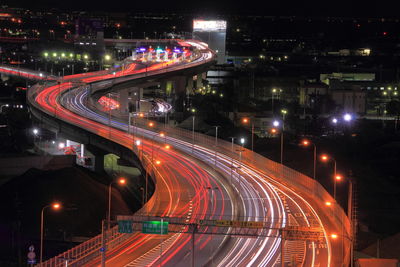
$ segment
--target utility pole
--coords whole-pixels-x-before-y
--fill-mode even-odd
[[[279,230],[281,231],[281,267],[284,267],[285,266],[284,261],[284,229]]]

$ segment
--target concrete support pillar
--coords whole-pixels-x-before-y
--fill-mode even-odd
[[[80,155],[81,158],[84,158],[85,152],[84,150],[85,148],[84,144],[81,144],[81,148]]]
[[[104,154],[94,154],[95,158],[94,156],[94,171],[98,173],[103,173],[104,171]]]
[[[197,74],[199,75],[196,75],[197,79],[196,82],[197,80],[196,85],[196,89],[203,87],[203,79],[201,74]]]
[[[94,171],[98,173],[104,173],[104,154],[105,156],[108,152],[104,150],[89,144],[86,145],[86,150],[87,150],[92,154],[94,155]]]
[[[119,93],[119,100],[120,106],[119,110],[121,114],[128,114],[129,110],[129,101],[128,96],[129,98],[129,93],[130,89],[126,89],[124,90],[120,90]]]

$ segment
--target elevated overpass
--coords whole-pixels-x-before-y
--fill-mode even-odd
[[[133,151],[156,183],[155,193],[137,215],[156,216],[164,218],[180,218],[188,224],[201,220],[221,220],[233,222],[258,222],[270,234],[250,237],[229,235],[235,227],[225,227],[222,235],[197,234],[189,237],[184,230],[162,236],[139,234],[119,234],[116,227],[106,231],[106,238],[99,236],[45,262],[42,266],[62,266],[61,258],[74,258],[69,266],[92,266],[101,264],[101,254],[105,257],[107,266],[145,266],[158,265],[197,266],[210,265],[215,266],[288,266],[293,263],[303,266],[347,266],[349,259],[350,222],[338,204],[326,209],[325,201],[334,202],[331,196],[314,180],[286,167],[239,146],[200,134],[154,123],[151,127],[146,120],[137,118],[132,127],[117,114],[105,114],[94,105],[89,105],[93,91],[90,84],[103,82],[97,92],[107,92],[111,86],[121,86],[125,83],[154,75],[168,75],[169,70],[178,72],[212,62],[215,56],[212,51],[203,47],[201,55],[191,62],[179,62],[158,66],[146,71],[141,67],[130,65],[131,69],[112,73],[88,73],[36,86],[28,91],[28,100],[34,112],[84,130]],[[290,227],[319,228],[323,236],[322,240],[285,239],[281,231]],[[334,232],[341,237],[337,240],[330,240],[329,235]],[[196,254],[195,262],[191,264],[190,255]],[[107,252],[100,252],[105,243]],[[173,149],[167,149],[166,145],[170,145]],[[138,139],[142,144],[136,146]]]

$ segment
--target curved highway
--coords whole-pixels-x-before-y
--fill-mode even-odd
[[[195,266],[293,266],[336,266],[344,258],[337,256],[338,244],[329,241],[328,233],[337,229],[323,217],[319,216],[320,212],[303,194],[273,175],[268,174],[268,170],[247,160],[252,152],[245,150],[238,152],[219,145],[216,150],[208,141],[193,143],[189,132],[162,126],[149,127],[147,120],[138,118],[134,125],[129,129],[125,119],[114,114],[104,114],[98,105],[91,103],[91,90],[96,84],[120,79],[121,82],[188,68],[214,60],[214,53],[203,45],[194,41],[185,42],[197,47],[200,52],[194,53],[191,60],[174,59],[165,63],[156,63],[146,66],[132,62],[127,64],[123,69],[66,76],[64,79],[50,85],[36,85],[29,93],[28,99],[33,108],[131,149],[137,154],[144,167],[152,176],[155,181],[156,189],[152,197],[138,213],[155,216],[181,218],[186,224],[202,220],[216,220],[262,222],[267,231],[266,236],[254,236],[250,237],[231,235],[232,229],[228,227],[224,228],[225,234],[196,234],[195,239]],[[191,244],[192,235],[183,233],[171,233],[167,235],[117,234],[115,228],[107,234],[111,235],[106,256],[106,266],[190,266],[192,254]],[[280,228],[289,227],[318,227],[323,234],[323,239],[318,242],[301,240],[284,240],[284,265],[280,263],[282,242]],[[100,266],[100,257],[97,246],[90,249],[85,245],[85,249],[72,250],[77,259],[69,264],[79,266]],[[45,266],[59,266],[63,265],[53,258],[43,264]],[[119,241],[113,244],[112,238]],[[136,145],[139,139],[141,145]]]

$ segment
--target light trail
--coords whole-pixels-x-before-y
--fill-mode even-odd
[[[143,163],[153,170],[157,177],[156,188],[153,196],[141,211],[166,216],[187,218],[187,223],[197,219],[210,219],[214,218],[234,220],[238,218],[244,221],[263,221],[270,226],[269,237],[260,237],[252,239],[242,237],[214,239],[199,233],[195,243],[197,254],[201,251],[214,247],[220,248],[223,241],[230,249],[225,255],[219,255],[217,250],[211,257],[219,258],[218,266],[275,266],[279,258],[279,249],[282,242],[277,229],[288,226],[288,212],[299,211],[306,226],[310,225],[306,210],[311,210],[313,216],[323,229],[323,224],[315,211],[307,201],[291,189],[275,181],[263,171],[220,153],[216,154],[213,150],[168,136],[161,138],[152,131],[134,126],[130,132],[137,135],[127,134],[128,126],[117,118],[110,118],[98,110],[87,107],[88,89],[83,86],[73,86],[77,82],[90,83],[134,76],[138,74],[157,72],[161,70],[198,63],[213,57],[212,52],[206,51],[189,63],[182,63],[177,60],[172,60],[167,63],[157,63],[145,68],[136,64],[129,64],[121,70],[113,72],[98,72],[86,74],[67,76],[57,85],[46,87],[39,91],[35,99],[42,110],[51,115],[131,149],[135,147],[134,142],[140,134]],[[107,263],[116,266],[129,265],[137,260],[148,261],[153,265],[159,264],[174,265],[188,263],[188,249],[191,238],[181,234],[168,234],[160,245],[159,237],[137,233],[107,253]],[[318,259],[320,266],[330,266],[331,253],[327,235],[324,228],[327,251],[316,254],[315,246],[304,252],[311,255],[311,262],[302,263],[313,267]],[[168,241],[169,245],[160,256],[154,256],[151,252],[153,248],[157,248]],[[207,188],[217,188],[215,196],[211,200],[211,208]],[[155,149],[157,152],[155,157],[163,163],[158,167],[150,158]],[[166,143],[172,145],[173,149],[165,150],[159,145]],[[208,262],[211,258],[199,256],[198,262]],[[99,264],[99,259],[87,264],[91,266]],[[290,200],[283,203],[280,193]],[[197,44],[198,48],[207,49],[203,44]],[[236,172],[232,171],[231,167],[236,167]],[[325,262],[321,262],[325,258],[329,259]],[[230,193],[232,187],[234,193]],[[239,198],[234,197],[237,193]]]

